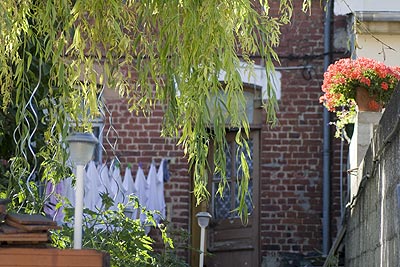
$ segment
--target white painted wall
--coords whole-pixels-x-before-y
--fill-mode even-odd
[[[243,82],[243,83],[260,86],[262,90],[262,94],[261,98],[266,101],[267,97],[267,78],[264,66],[254,65],[254,69],[250,70],[246,63],[243,62],[238,70]],[[277,100],[281,99],[281,74],[279,71],[275,71],[271,76]],[[224,80],[226,74],[223,70],[219,75],[219,80],[222,81]]]
[[[399,28],[400,22],[400,0],[335,0],[334,7],[335,15],[344,15],[352,13],[359,17],[358,18],[363,25],[358,25],[357,30],[355,48],[355,53],[356,57],[365,57],[372,58],[391,66],[400,66],[400,32]]]
[[[334,9],[335,15],[343,15],[354,12],[359,11],[400,11],[400,0],[335,0]]]
[[[357,57],[368,57],[383,62],[387,65],[392,66],[400,66],[400,34],[394,34],[393,35],[387,34],[374,34],[374,36],[369,35],[365,34],[358,34],[356,38],[357,38],[357,46],[356,53]],[[387,45],[394,49],[394,50],[388,48]],[[377,38],[378,40],[374,39]],[[381,42],[377,41],[380,40]]]

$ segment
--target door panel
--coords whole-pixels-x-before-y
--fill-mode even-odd
[[[259,266],[259,229],[258,202],[259,194],[258,190],[259,186],[259,131],[252,131],[248,142],[251,153],[251,158],[247,158],[250,173],[249,190],[251,197],[246,198],[246,202],[249,213],[249,222],[244,226],[240,219],[233,210],[238,206],[238,200],[237,196],[238,186],[238,182],[242,176],[240,170],[236,151],[237,147],[234,141],[235,133],[227,133],[228,147],[224,150],[227,157],[226,165],[228,186],[223,192],[223,198],[216,194],[218,187],[219,177],[214,176],[210,182],[212,195],[212,199],[209,211],[213,216],[208,228],[208,250],[209,254],[206,259],[206,267],[217,266],[223,267],[228,266]]]
[[[234,267],[238,267],[247,266],[252,267],[259,266],[258,263],[253,263],[256,259],[253,258],[251,254],[248,250],[234,250],[236,251],[232,251],[218,252],[218,254],[214,254],[215,256],[211,255],[206,257],[213,263],[207,263],[206,267],[210,266],[219,267],[228,267],[226,266]]]

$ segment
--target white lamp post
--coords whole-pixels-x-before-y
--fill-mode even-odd
[[[98,141],[96,137],[91,133],[73,133],[72,135],[68,136],[66,140],[69,144],[70,158],[75,163],[77,171],[76,174],[76,191],[75,196],[76,200],[74,216],[74,249],[81,249],[82,245],[82,230],[83,208],[84,186],[84,167],[91,159],[93,155],[94,149]]]
[[[204,265],[204,260],[205,240],[205,229],[208,225],[211,218],[212,217],[210,213],[206,212],[200,212],[196,214],[196,216],[198,221],[198,225],[199,225],[201,229],[200,242],[200,252],[199,267],[203,267]]]

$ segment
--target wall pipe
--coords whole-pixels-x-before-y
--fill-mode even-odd
[[[331,178],[330,171],[331,159],[330,155],[331,151],[330,139],[330,128],[329,124],[330,120],[330,112],[324,107],[323,116],[323,203],[322,230],[323,246],[322,250],[324,255],[328,255],[330,248],[330,190]],[[333,0],[326,0],[325,12],[324,31],[324,71],[326,71],[331,61],[331,26],[333,14]]]

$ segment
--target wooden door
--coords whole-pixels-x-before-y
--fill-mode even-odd
[[[248,266],[259,266],[259,163],[259,131],[252,131],[248,141],[252,157],[247,159],[251,177],[249,185],[249,191],[251,196],[246,201],[249,212],[249,217],[248,224],[245,226],[235,212],[231,212],[238,206],[237,192],[238,186],[237,182],[241,179],[240,171],[238,171],[239,162],[236,155],[235,133],[229,133],[227,136],[228,146],[225,150],[227,158],[226,166],[227,168],[227,176],[229,188],[225,187],[224,197],[216,196],[216,192],[218,188],[219,177],[214,176],[210,182],[212,198],[209,210],[213,217],[207,230],[208,235],[207,254],[205,262],[207,267]]]

